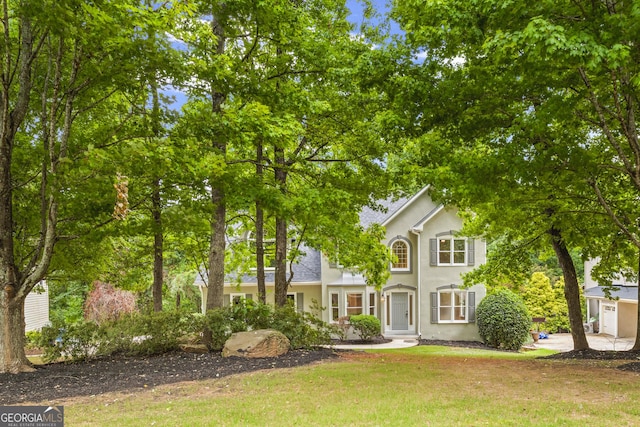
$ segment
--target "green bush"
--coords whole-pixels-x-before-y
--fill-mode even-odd
[[[43,360],[48,362],[62,358],[76,361],[89,359],[99,355],[99,347],[105,338],[105,331],[93,322],[82,321],[72,324],[63,326],[56,322],[51,326],[43,327],[41,331],[39,346],[43,349]]]
[[[169,311],[147,314],[135,313],[123,316],[116,320],[106,321],[100,324],[90,321],[82,321],[67,325],[57,322],[52,326],[43,328],[37,343],[44,351],[44,360],[49,361],[62,359],[81,360],[110,354],[141,355],[159,354],[177,349],[181,340],[186,338],[190,341],[199,339],[206,328],[211,334],[211,349],[220,351],[231,333],[259,329],[276,329],[288,337],[293,348],[307,348],[329,343],[330,335],[328,326],[318,318],[308,313],[299,313],[291,306],[275,309],[271,306],[252,301],[243,302],[209,311],[204,315],[175,311]]]
[[[520,297],[508,289],[501,289],[484,298],[478,306],[476,315],[480,335],[485,344],[493,347],[511,350],[519,350],[527,339],[531,325],[531,319],[527,309]]]
[[[276,308],[273,314],[273,321],[269,327],[283,333],[290,341],[292,348],[310,348],[330,343],[330,331],[327,325],[314,315],[306,312],[298,312],[291,304],[287,306]]]
[[[359,335],[362,340],[367,341],[371,340],[374,337],[380,335],[381,329],[381,324],[379,319],[374,316],[370,315],[360,314],[362,315],[354,315],[350,316],[349,322],[353,328],[355,332]]]

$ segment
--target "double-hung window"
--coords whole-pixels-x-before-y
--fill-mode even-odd
[[[431,292],[431,323],[468,323],[475,322],[475,292],[460,289],[455,286],[452,287],[448,286],[435,292]]]
[[[354,315],[358,315],[363,314],[363,293],[346,293],[346,314],[349,316]]]
[[[467,240],[463,238],[438,238],[438,265],[466,265]]]
[[[473,266],[475,261],[474,238],[469,238],[455,237],[453,230],[437,234],[435,237],[430,239],[430,266]]]

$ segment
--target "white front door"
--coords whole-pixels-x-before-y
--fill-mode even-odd
[[[611,304],[602,304],[602,325],[601,332],[605,334],[611,335],[615,337],[617,335],[616,326],[616,317],[617,315],[616,306]]]

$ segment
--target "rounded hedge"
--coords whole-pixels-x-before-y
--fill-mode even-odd
[[[349,321],[354,330],[360,337],[364,341],[369,341],[374,337],[380,335],[381,329],[381,323],[379,319],[374,316],[370,315],[360,314],[362,315],[354,315],[350,316]]]
[[[484,298],[480,303],[476,313],[478,326],[480,335],[484,343],[492,347],[510,350],[519,350],[528,337],[531,324],[531,320],[527,309],[523,301],[518,295],[507,289],[501,289]]]

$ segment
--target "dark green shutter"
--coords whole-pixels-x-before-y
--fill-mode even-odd
[[[300,293],[296,293],[296,297],[297,309],[299,312],[303,312],[304,310],[304,293],[298,292]]]
[[[469,323],[475,323],[476,317],[476,313],[475,315],[476,310],[475,299],[475,292],[468,292],[468,296],[467,300],[468,304],[468,310],[469,320],[468,318]]]
[[[438,323],[438,297],[437,292],[431,292],[430,294],[430,298],[431,316],[430,323]]]
[[[437,264],[437,240],[435,239],[430,239],[430,265],[432,266],[436,266]]]

